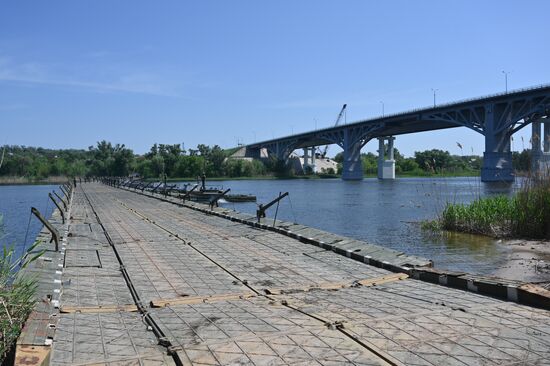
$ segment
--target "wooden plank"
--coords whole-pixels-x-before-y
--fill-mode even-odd
[[[36,366],[49,365],[49,360],[50,356],[51,346],[22,345],[18,344],[16,347],[16,353],[14,365],[27,365]]]
[[[74,306],[65,306],[60,308],[60,312],[63,313],[109,313],[122,311],[123,312],[137,312],[138,310],[137,305],[127,304],[129,305],[116,306],[118,305],[108,306],[82,307]]]
[[[287,293],[303,292],[307,292],[313,290],[333,290],[346,288],[355,287],[359,285],[368,287],[386,283],[405,279],[409,277],[406,273],[396,273],[385,276],[370,279],[366,279],[352,282],[344,283],[330,282],[324,283],[314,286],[303,287],[295,288],[280,288],[266,289],[266,294],[277,295],[281,295]]]
[[[151,307],[165,307],[173,305],[190,304],[209,303],[223,301],[238,300],[247,299],[256,296],[256,294],[252,292],[244,292],[246,293],[225,294],[219,295],[205,296],[183,297],[171,299],[161,299],[153,300],[149,303]]]
[[[391,274],[386,276],[378,277],[380,278],[368,279],[359,281],[357,282],[363,286],[375,286],[377,285],[395,281],[406,279],[410,276],[404,273],[394,273],[396,274]]]

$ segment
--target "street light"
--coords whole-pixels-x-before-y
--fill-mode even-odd
[[[436,105],[436,92],[440,89],[436,89],[432,88],[431,89],[433,93],[433,106],[435,109]]]
[[[385,113],[384,106],[384,102],[382,101],[380,101],[382,108],[382,117],[384,117]]]
[[[512,73],[510,72],[508,72],[503,70],[502,73],[504,74],[505,78],[505,91],[507,94],[508,90],[508,74]]]

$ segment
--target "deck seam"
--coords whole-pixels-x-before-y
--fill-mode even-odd
[[[265,297],[270,300],[279,302],[284,306],[292,310],[296,311],[317,321],[328,327],[334,327],[334,329],[338,331],[349,339],[378,357],[385,362],[386,362],[393,366],[399,366],[403,364],[393,359],[393,357],[386,355],[380,350],[372,346],[370,346],[354,337],[347,332],[343,331],[340,326],[335,325],[328,321],[317,316],[301,310],[289,304],[287,300],[278,300],[266,294],[261,294],[261,292],[253,287],[233,273],[195,247],[189,242],[152,220],[146,215],[135,209],[129,207],[121,201],[117,199],[115,199],[120,204],[128,210],[136,215],[141,217],[151,224],[157,226],[190,246],[209,260],[249,288],[259,296]]]
[[[107,240],[112,247],[119,262],[122,273],[125,280],[138,309],[139,312],[143,315],[143,319],[150,325],[159,340],[159,344],[165,346],[168,350],[170,346],[174,346],[166,338],[164,333],[148,312],[147,308],[144,307],[125,267],[123,261],[116,248],[116,246],[110,237],[99,216],[83,187],[81,186],[82,191],[103,232]],[[171,353],[172,356],[177,365],[183,365],[184,363],[179,357],[178,353]]]

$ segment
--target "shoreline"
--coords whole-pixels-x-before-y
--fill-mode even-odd
[[[328,176],[318,175],[302,175],[298,176],[264,176],[242,177],[207,177],[207,181],[222,181],[245,180],[312,180],[335,179],[341,179],[341,175],[332,175]],[[450,175],[444,174],[440,175],[436,174],[432,175],[408,175],[396,175],[396,179],[403,178],[479,178],[479,175]],[[167,178],[166,182],[196,181],[197,177],[175,177],[173,178]],[[362,179],[377,178],[377,174],[365,174]],[[159,181],[157,178],[145,178],[144,181],[148,182]]]
[[[499,268],[496,268],[491,275],[500,278],[515,280],[536,284],[550,290],[550,241],[546,241],[521,239],[509,239],[507,240],[498,240],[496,244],[503,247],[508,250],[505,264]]]
[[[286,176],[268,176],[226,177],[207,177],[207,181],[261,180],[308,180],[331,179],[341,179],[341,175],[308,175]],[[59,184],[66,183],[71,178],[62,176],[55,176],[42,179],[36,179],[24,177],[0,177],[0,186],[11,185],[38,185]],[[430,174],[422,175],[396,174],[396,179],[403,178],[478,178],[480,175],[464,174]],[[166,180],[168,182],[191,181],[196,181],[197,177],[173,177]],[[377,174],[365,174],[362,179],[377,178]],[[144,181],[147,182],[159,181],[159,178],[145,178]]]
[[[25,177],[0,177],[0,186],[15,185],[40,185],[61,184],[66,183],[70,179],[65,176],[53,176],[48,178],[40,179],[36,179]]]

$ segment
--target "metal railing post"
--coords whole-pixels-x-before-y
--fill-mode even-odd
[[[59,251],[59,233],[57,229],[53,227],[49,221],[45,219],[42,215],[35,207],[31,207],[31,211],[41,222],[50,232],[52,235],[52,239],[51,237],[50,244],[53,240],[55,243],[55,251]]]
[[[212,210],[213,210],[214,205],[218,206],[218,200],[225,196],[231,189],[228,189],[223,192],[212,198],[209,203],[211,211]]]
[[[260,204],[256,213],[257,218],[257,222],[260,223],[261,219],[266,217],[266,210],[276,203],[278,204],[280,200],[289,195],[289,192],[282,193],[284,194],[279,193],[279,196],[270,202],[265,205],[261,204]]]
[[[190,194],[196,189],[200,186],[198,184],[194,185],[192,189],[188,190],[183,197],[183,202],[185,202],[187,198],[188,199],[190,198]]]
[[[65,214],[64,212],[56,201],[51,193],[48,193],[49,198],[50,198],[55,205],[59,211],[62,217],[62,223],[65,224]]]
[[[58,199],[63,203],[65,210],[69,209],[68,208],[67,204],[63,199],[63,198],[58,195],[54,190],[53,192]]]

